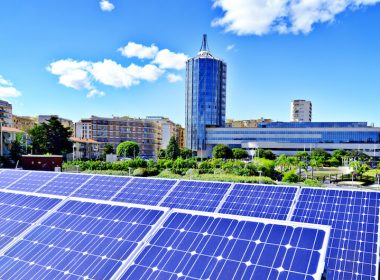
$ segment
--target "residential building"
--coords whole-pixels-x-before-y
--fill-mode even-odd
[[[276,154],[285,154],[292,155],[299,151],[308,151],[318,148],[322,148],[329,152],[339,149],[352,150],[360,150],[371,156],[380,157],[380,127],[368,126],[366,122],[273,122],[271,123],[260,123],[257,128],[207,128],[207,155],[211,157],[212,148],[218,144],[225,144],[232,148],[239,147],[247,149],[251,152],[258,148],[270,149]]]
[[[293,100],[291,103],[291,121],[294,122],[311,122],[312,120],[312,105],[311,101],[301,100]]]
[[[7,127],[13,127],[12,112],[12,105],[8,102],[4,100],[0,100],[0,122],[2,126]]]
[[[179,146],[182,147],[181,142],[183,142],[181,138],[181,129],[182,129],[181,125],[177,124],[173,122],[168,118],[160,116],[147,116],[145,119],[159,122],[161,125],[161,138],[162,136],[161,147],[162,149],[166,149],[169,143],[170,139],[170,138],[174,136]]]
[[[226,120],[226,127],[245,128],[254,128],[258,127],[258,124],[264,122],[271,122],[274,120],[261,118],[260,119],[242,120],[236,120],[230,119]]]
[[[162,131],[160,122],[154,120],[125,117],[116,117],[108,118],[93,116],[90,118],[81,120],[80,122],[76,124],[76,137],[82,139],[91,139],[100,143],[101,150],[105,144],[109,144],[113,145],[115,149],[121,142],[128,141],[134,141],[139,145],[140,151],[140,156],[155,157],[158,151],[161,147],[161,140],[162,142],[161,131]]]
[[[13,115],[13,127],[23,131],[27,131],[33,127],[34,125],[38,123],[38,121],[36,117],[25,116],[21,116]]]
[[[95,159],[99,158],[100,154],[100,143],[92,139],[88,139],[73,137],[71,137],[70,140],[73,144],[73,154],[71,154],[75,157],[70,159]]]
[[[57,115],[38,115],[37,118],[39,124],[45,123],[49,122],[47,121],[53,117],[57,117],[60,122],[61,122],[64,127],[74,129],[74,125],[73,121],[68,119],[62,118]]]
[[[184,148],[185,146],[185,136],[186,138],[185,133],[185,128],[181,127],[183,126],[177,125],[179,126],[178,129],[179,134],[178,143],[180,148]]]
[[[186,147],[197,152],[200,156],[206,149],[206,127],[225,127],[226,101],[226,78],[227,66],[225,62],[215,57],[210,53],[207,42],[207,36],[203,34],[203,40],[201,48],[197,55],[187,61],[186,66],[186,121],[185,125],[186,131]]]

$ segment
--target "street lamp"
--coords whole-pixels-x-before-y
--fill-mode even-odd
[[[261,177],[262,171],[258,171],[259,175],[259,184],[261,184]]]

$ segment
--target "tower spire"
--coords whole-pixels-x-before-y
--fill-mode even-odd
[[[205,51],[205,52],[209,52],[209,50],[207,40],[207,34],[203,34],[202,46],[201,47],[200,52]]]

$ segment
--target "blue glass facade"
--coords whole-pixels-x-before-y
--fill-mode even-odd
[[[227,144],[231,147],[244,143],[251,142],[272,143],[305,144],[380,144],[380,128],[370,127],[364,122],[298,122],[274,122],[272,123],[263,123],[259,124],[259,128],[223,128],[213,129],[211,128],[207,130],[207,144],[213,146],[219,143]]]
[[[187,61],[186,90],[186,146],[194,151],[202,150],[206,150],[206,127],[225,127],[226,89],[226,65],[222,60],[214,58],[203,46],[201,50],[196,57],[192,58]]]

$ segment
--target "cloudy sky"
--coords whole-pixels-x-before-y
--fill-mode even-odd
[[[167,0],[54,0],[0,0],[0,98],[10,101],[14,107],[14,113],[21,115],[56,114],[76,120],[94,115],[144,117],[150,115],[164,115],[184,125],[185,61],[199,51],[203,32],[209,36],[209,47],[214,55],[225,60],[228,64],[227,95],[227,118],[244,119],[264,117],[282,121],[289,120],[290,103],[291,99],[310,99],[313,103],[315,121],[366,121],[380,125],[379,103],[380,95],[380,0],[195,0],[189,1]]]

